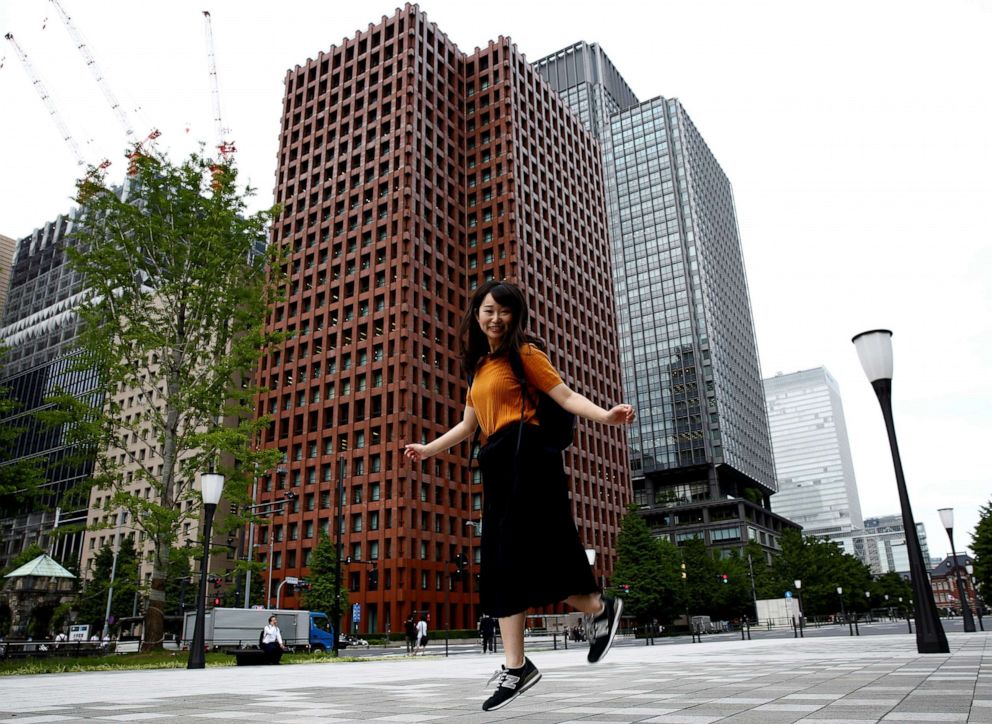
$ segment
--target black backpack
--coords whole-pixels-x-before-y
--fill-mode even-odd
[[[541,430],[548,448],[561,452],[573,444],[576,424],[576,416],[564,409],[548,395],[538,390],[536,404],[537,416]],[[524,393],[530,397],[526,381],[522,362],[518,350],[511,349],[508,356],[513,371]]]

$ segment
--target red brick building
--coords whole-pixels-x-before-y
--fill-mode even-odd
[[[488,278],[513,279],[529,291],[533,331],[543,338],[567,382],[602,406],[622,399],[600,156],[595,141],[507,38],[465,55],[413,5],[287,73],[275,198],[286,209],[273,231],[273,241],[287,251],[287,300],[272,311],[269,326],[295,335],[262,361],[259,409],[275,417],[263,444],[285,452],[283,468],[261,479],[259,501],[274,500],[288,487],[299,495],[294,504],[259,530],[259,557],[265,559],[273,535],[273,589],[285,576],[304,575],[319,529],[332,536],[338,461],[346,460],[343,507],[343,579],[362,612],[360,632],[397,631],[411,611],[427,611],[435,628],[444,626],[445,582],[456,554],[465,553],[477,572],[479,543],[470,524],[481,518],[481,478],[469,463],[469,442],[416,468],[401,457],[404,442],[433,440],[461,418],[466,385],[457,355],[456,334],[469,289]],[[630,495],[624,431],[581,422],[576,444],[565,456],[573,481],[573,503],[584,541],[599,552],[596,573],[607,576],[612,568],[616,535]],[[451,590],[452,627],[472,627],[479,614],[474,579]]]

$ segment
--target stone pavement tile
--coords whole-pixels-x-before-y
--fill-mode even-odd
[[[935,712],[892,712],[881,719],[885,722],[930,722],[934,723],[939,722],[966,722],[968,718],[967,714],[955,714]]]
[[[660,716],[641,720],[647,724],[710,724],[719,720],[723,717],[696,716],[684,715],[662,715]]]
[[[22,724],[40,724],[50,722],[70,721],[75,718],[71,716],[52,714],[44,714],[36,716],[16,716],[12,718],[6,718],[0,719],[4,724],[8,722]]]

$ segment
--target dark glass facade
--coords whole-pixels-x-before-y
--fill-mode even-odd
[[[76,486],[86,481],[92,472],[93,460],[80,460],[66,441],[65,429],[44,427],[34,415],[48,407],[44,399],[61,387],[80,397],[101,394],[95,374],[73,370],[71,351],[80,327],[74,310],[81,298],[81,277],[69,267],[64,249],[71,242],[72,216],[61,216],[18,242],[10,277],[7,302],[0,331],[0,342],[7,350],[2,362],[0,386],[6,387],[18,407],[0,423],[23,429],[16,441],[11,458],[0,464],[12,464],[24,459],[39,458],[45,462],[46,480],[41,497],[27,504],[7,504],[0,512],[0,565],[4,565],[32,542],[51,549],[57,559],[64,560],[80,552],[82,532],[49,538],[58,518],[59,525],[80,524],[86,521],[87,494],[76,492]]]
[[[258,530],[262,557],[272,542],[273,588],[286,576],[305,575],[318,531],[333,535],[339,462],[347,464],[340,520],[346,565],[342,577],[361,613],[358,631],[396,631],[410,612],[425,611],[437,627],[443,623],[450,561],[464,551],[475,573],[480,556],[473,526],[481,517],[482,485],[465,443],[414,468],[401,457],[403,442],[432,440],[460,420],[467,386],[456,353],[457,328],[471,288],[491,277],[516,281],[529,291],[533,330],[547,342],[551,357],[573,387],[604,406],[622,399],[601,163],[596,141],[505,37],[466,56],[413,5],[287,73],[275,197],[287,210],[274,229],[273,242],[287,250],[288,298],[273,311],[269,325],[296,335],[263,359],[259,410],[274,416],[263,443],[283,451],[283,466],[260,479],[261,501],[280,498],[283,486],[299,493],[293,505]],[[600,551],[596,574],[609,575],[620,521],[630,494],[624,431],[582,423],[576,445],[565,455],[577,521],[586,546]],[[478,614],[474,582],[455,586],[450,593],[453,627],[474,627]]]
[[[538,61],[535,66],[597,135],[603,152],[625,395],[638,409],[638,419],[629,436],[634,498],[658,535],[666,535],[676,542],[700,536],[725,553],[751,539],[774,550],[778,531],[792,524],[771,512],[767,501],[776,486],[757,349],[731,187],[729,181],[679,101],[659,97],[639,103],[598,45],[579,43]]]

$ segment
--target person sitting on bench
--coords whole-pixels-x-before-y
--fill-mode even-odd
[[[268,654],[269,663],[276,664],[280,663],[282,652],[286,650],[277,621],[277,616],[273,615],[268,619],[268,624],[264,627],[261,638],[260,643],[262,650]]]

